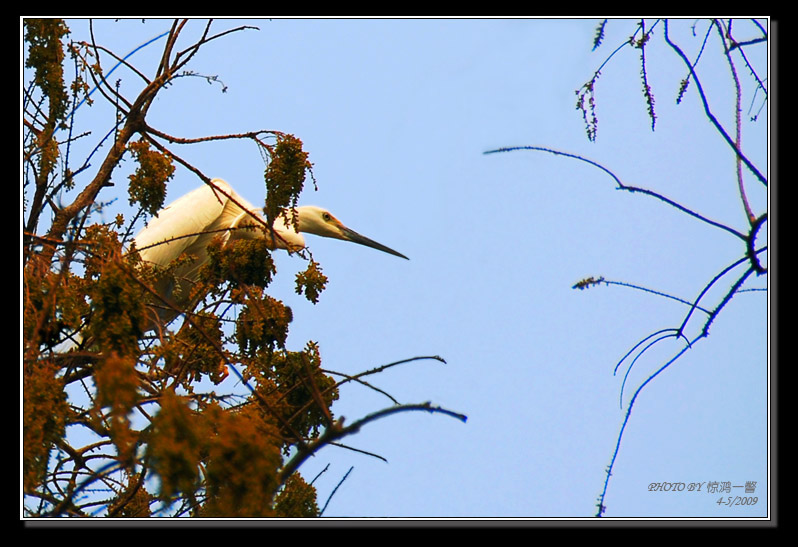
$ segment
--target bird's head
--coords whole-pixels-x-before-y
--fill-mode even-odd
[[[334,238],[361,244],[408,260],[406,256],[366,237],[345,226],[327,210],[316,206],[303,206],[296,209],[298,216],[298,231],[318,235],[323,237]]]

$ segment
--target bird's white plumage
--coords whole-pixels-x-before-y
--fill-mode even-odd
[[[197,281],[201,267],[208,261],[207,245],[216,238],[221,238],[225,245],[237,239],[265,238],[270,248],[294,251],[304,248],[305,242],[301,232],[350,241],[374,248],[403,258],[407,257],[346,227],[325,209],[313,206],[296,207],[298,230],[281,216],[274,221],[273,230],[269,228],[260,208],[253,206],[236,193],[228,183],[220,179],[214,179],[210,185],[205,185],[183,196],[161,210],[133,240],[143,260],[159,267],[166,267],[180,257],[189,256],[193,259],[178,266],[174,272],[177,285],[166,280],[155,289],[161,298],[175,303],[172,307],[184,308],[192,302],[187,301],[193,284]],[[174,316],[174,311],[166,311],[161,318]]]
[[[134,239],[142,259],[160,266],[166,266],[186,252],[198,257],[198,262],[203,262],[206,257],[205,248],[216,237],[221,237],[224,243],[240,238],[265,237],[266,225],[260,208],[253,206],[235,192],[229,184],[220,179],[214,179],[211,186],[205,185],[183,196],[160,211]],[[273,248],[290,248],[294,250],[304,247],[304,238],[280,218],[275,222],[274,229],[278,237],[270,238]]]
[[[188,256],[193,258],[175,268],[174,275],[175,282],[165,278],[154,288],[160,297],[177,308],[184,308],[191,304],[190,297],[192,286],[198,280],[200,269],[208,261],[207,246],[215,238],[221,238],[224,245],[241,238],[265,237],[272,248],[282,248],[294,250],[304,247],[304,238],[282,220],[275,221],[274,234],[266,235],[268,229],[260,209],[253,206],[236,193],[229,184],[220,179],[214,179],[211,185],[205,185],[183,196],[161,210],[133,240],[143,260],[159,267],[166,267],[179,257]],[[162,319],[170,319],[177,314],[172,310],[164,309],[159,314]]]

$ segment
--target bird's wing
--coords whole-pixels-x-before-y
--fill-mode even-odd
[[[236,194],[227,183],[219,179],[214,179],[213,183],[216,189],[205,185],[181,197],[160,211],[135,238],[136,247],[140,252],[143,259],[161,266],[165,266],[178,257],[219,220],[230,198]],[[219,232],[224,237],[225,233]]]

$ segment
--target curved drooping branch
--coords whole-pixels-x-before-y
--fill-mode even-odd
[[[312,455],[325,446],[357,432],[365,425],[391,415],[404,412],[422,411],[432,413],[440,413],[457,419],[463,422],[467,421],[467,416],[438,406],[434,406],[429,402],[424,403],[397,405],[383,409],[367,415],[348,426],[344,426],[344,419],[341,418],[332,424],[314,441],[304,448],[300,449],[298,453],[284,464],[280,472],[279,479],[280,484],[284,484],[287,479]]]
[[[723,230],[745,241],[747,236],[744,234],[726,225],[708,218],[668,198],[661,194],[645,188],[632,186],[623,183],[618,176],[609,169],[594,161],[579,155],[539,146],[530,145],[524,146],[505,147],[486,151],[483,154],[490,154],[523,150],[541,151],[578,160],[587,163],[596,167],[603,171],[613,178],[618,186],[618,189],[628,191],[632,193],[639,193],[653,197],[689,215],[710,225]]]
[[[754,268],[749,267],[732,285],[718,305],[713,309],[700,332],[674,355],[651,374],[637,387],[628,403],[622,424],[616,440],[615,446],[610,463],[606,470],[603,488],[598,500],[596,517],[601,517],[606,509],[604,503],[609,485],[609,481],[619,452],[625,430],[629,422],[634,405],[638,397],[644,388],[660,374],[672,365],[701,339],[709,336],[709,327],[720,312],[737,292],[748,277],[755,272]],[[742,259],[727,267],[714,279],[712,283],[721,276],[728,272],[735,266],[742,264],[746,259]]]

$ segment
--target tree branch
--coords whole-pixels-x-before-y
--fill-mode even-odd
[[[693,217],[715,227],[722,229],[734,235],[740,239],[746,240],[746,235],[734,229],[716,221],[711,220],[672,200],[656,192],[643,188],[626,185],[609,169],[594,161],[575,154],[560,151],[544,147],[530,145],[526,146],[504,147],[498,149],[488,150],[484,154],[491,154],[503,152],[509,152],[521,150],[529,150],[546,152],[579,160],[594,166],[602,170],[614,179],[619,189],[635,193],[641,193],[656,198]]]
[[[668,19],[664,20],[664,36],[667,43],[679,56],[688,68],[697,88],[707,117],[723,138],[735,152],[738,156],[761,183],[767,186],[767,180],[742,152],[715,117],[711,111],[706,96],[693,66],[679,47],[671,41],[668,32]]]
[[[439,407],[433,406],[429,402],[418,404],[409,404],[390,407],[370,414],[348,426],[343,427],[343,417],[326,429],[318,439],[299,450],[295,456],[285,463],[279,474],[279,483],[283,484],[310,456],[326,445],[357,432],[364,426],[372,422],[396,413],[412,411],[424,411],[432,413],[441,413],[460,420],[466,422],[467,416]]]

